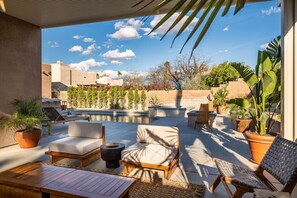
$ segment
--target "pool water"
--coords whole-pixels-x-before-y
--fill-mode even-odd
[[[102,121],[119,122],[134,123],[147,124],[151,123],[154,120],[156,120],[156,118],[149,118],[148,116],[140,115],[105,115],[90,115],[90,120],[98,121]]]

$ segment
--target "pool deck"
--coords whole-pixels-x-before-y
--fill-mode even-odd
[[[176,126],[180,129],[181,147],[181,157],[180,166],[169,180],[188,182],[196,184],[205,184],[208,189],[218,175],[218,172],[212,158],[215,157],[230,161],[231,162],[254,169],[257,166],[248,160],[250,155],[248,146],[243,134],[236,132],[233,124],[228,118],[221,116],[217,116],[213,125],[212,129],[205,127],[201,127],[195,130],[187,126],[187,118],[162,118],[152,123],[153,125],[170,126]],[[0,149],[0,172],[8,169],[28,162],[37,161],[48,161],[49,157],[43,153],[48,150],[48,143],[67,136],[67,132],[68,124],[53,126],[53,135],[43,137],[40,141],[39,146],[31,149],[20,149],[18,145],[8,147]],[[106,126],[106,142],[119,142],[123,143],[128,147],[136,142],[136,129],[138,124],[132,123],[101,122]],[[226,198],[227,194],[224,189],[221,183],[213,194],[206,190],[205,197]],[[101,159],[88,166],[88,168],[105,169],[105,162]],[[118,172],[122,172],[122,167],[112,171]],[[243,197],[252,197],[252,194],[247,194]],[[75,160],[69,163],[78,163]],[[137,174],[132,172],[131,174]]]

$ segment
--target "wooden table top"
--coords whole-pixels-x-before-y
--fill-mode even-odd
[[[131,178],[92,172],[61,167],[46,165],[38,163],[28,163],[1,173],[0,174],[0,183],[17,187],[26,188],[47,193],[55,194],[60,196],[71,195],[71,197],[121,197],[127,193],[132,185],[136,180]]]

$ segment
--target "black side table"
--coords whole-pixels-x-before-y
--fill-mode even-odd
[[[101,156],[104,161],[106,161],[106,168],[117,168],[120,166],[119,161],[120,159],[121,161],[121,152],[125,147],[125,145],[121,143],[109,143],[101,145]]]

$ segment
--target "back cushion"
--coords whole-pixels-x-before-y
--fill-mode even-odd
[[[82,122],[70,122],[69,125],[68,132],[68,136],[73,137],[77,137],[94,138],[101,138],[102,136],[102,124],[98,123]]]
[[[177,127],[160,126],[146,125],[138,125],[137,134],[137,142],[141,143],[152,144],[159,144],[165,146],[176,147],[176,149],[179,145],[179,131]]]

